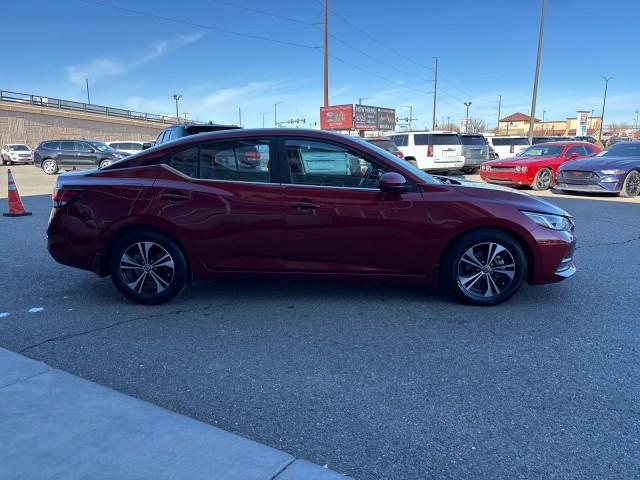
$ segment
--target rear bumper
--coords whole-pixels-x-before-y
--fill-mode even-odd
[[[429,157],[425,159],[418,159],[417,162],[419,168],[426,171],[433,171],[454,170],[463,168],[465,166],[465,162],[464,157],[458,157],[451,159],[444,159],[436,157]]]

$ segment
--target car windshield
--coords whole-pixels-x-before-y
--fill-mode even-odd
[[[433,177],[410,163],[403,160],[389,152],[373,144],[359,138],[354,138],[352,139],[362,145],[362,146],[375,151],[379,154],[383,156],[391,162],[401,168],[401,169],[408,170],[423,181],[423,182],[433,184],[441,183]]]
[[[640,142],[627,143],[626,142],[622,143],[618,143],[599,153],[595,156],[602,157],[640,157]]]
[[[563,146],[547,145],[539,144],[528,148],[519,153],[518,156],[529,157],[535,157],[558,156],[562,152]]]
[[[25,145],[10,145],[9,148],[10,151],[29,151],[29,147]]]
[[[462,134],[461,139],[463,145],[471,145],[482,146],[486,145],[485,137],[481,136],[471,136],[463,135]]]
[[[99,151],[102,152],[112,151],[113,149],[109,146],[103,143],[99,142],[89,142],[91,145]]]

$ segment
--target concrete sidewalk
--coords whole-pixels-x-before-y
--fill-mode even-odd
[[[123,394],[56,369],[4,349],[0,348],[0,478],[5,479],[121,479],[294,480],[343,480],[347,477],[303,460],[297,460],[288,454]]]

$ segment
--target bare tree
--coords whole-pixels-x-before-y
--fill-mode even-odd
[[[487,127],[485,121],[480,119],[469,118],[468,131],[470,133],[479,133],[487,131]]]
[[[440,126],[441,129],[447,131],[452,131],[459,132],[459,127],[455,124],[451,122],[447,123],[446,123]]]

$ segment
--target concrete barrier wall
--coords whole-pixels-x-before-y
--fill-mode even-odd
[[[89,139],[102,141],[123,140],[155,140],[159,132],[169,125],[164,124],[96,115],[28,105],[17,105],[12,103],[0,102],[0,144],[11,143],[26,143],[33,149],[42,141],[50,139],[67,138]]]

